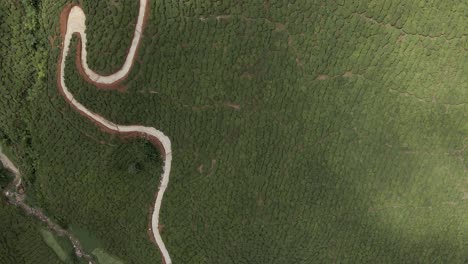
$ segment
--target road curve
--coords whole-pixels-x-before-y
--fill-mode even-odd
[[[107,132],[127,137],[140,137],[148,139],[154,145],[159,149],[164,159],[164,167],[152,214],[151,227],[155,241],[162,255],[163,259],[166,264],[172,263],[169,253],[162,239],[158,229],[160,209],[164,193],[168,185],[172,159],[171,142],[169,138],[162,132],[155,128],[136,125],[119,125],[112,122],[89,110],[74,98],[68,89],[65,82],[65,62],[67,57],[72,36],[75,32],[79,35],[81,42],[81,54],[78,65],[82,66],[81,72],[84,73],[86,78],[96,85],[112,85],[116,84],[127,76],[133,65],[138,48],[141,41],[142,32],[149,5],[148,0],[140,0],[138,19],[135,29],[133,40],[125,61],[121,69],[111,75],[103,76],[90,69],[87,63],[87,57],[86,46],[87,40],[85,31],[86,27],[85,21],[87,17],[79,6],[69,6],[64,9],[61,16],[62,40],[62,50],[57,69],[58,80],[58,88],[60,92],[71,106],[81,114],[85,116]]]

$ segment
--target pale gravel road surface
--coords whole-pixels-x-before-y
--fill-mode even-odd
[[[153,127],[149,127],[133,125],[129,126],[125,125],[118,125],[89,110],[75,99],[68,89],[65,82],[65,61],[69,52],[69,47],[73,33],[77,33],[81,35],[82,46],[81,57],[83,68],[86,75],[97,84],[113,84],[125,77],[130,70],[134,60],[138,46],[141,40],[141,36],[148,0],[140,0],[139,13],[133,40],[124,64],[121,69],[112,75],[102,76],[91,70],[87,63],[86,40],[86,28],[85,23],[86,17],[81,7],[75,6],[71,9],[68,17],[66,33],[64,37],[60,69],[60,88],[66,98],[76,109],[101,126],[118,133],[141,133],[154,138],[161,143],[165,153],[163,153],[165,158],[163,173],[161,177],[161,181],[154,206],[152,217],[152,231],[156,242],[162,254],[166,264],[172,263],[169,253],[162,239],[158,229],[160,209],[164,193],[168,185],[172,159],[171,142],[169,138],[162,132]]]

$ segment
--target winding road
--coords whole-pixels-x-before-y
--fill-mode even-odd
[[[62,49],[61,56],[58,63],[57,73],[58,79],[58,88],[60,92],[70,105],[77,111],[95,123],[107,132],[127,137],[139,137],[148,139],[153,145],[159,149],[164,159],[164,166],[162,175],[153,210],[151,222],[152,232],[156,243],[166,264],[172,263],[169,253],[162,239],[158,229],[160,210],[163,197],[169,182],[169,177],[171,169],[172,156],[170,139],[162,132],[155,128],[136,125],[119,125],[112,122],[89,110],[73,97],[66,85],[65,71],[66,59],[69,52],[69,48],[73,34],[77,33],[80,38],[81,44],[78,48],[79,52],[77,65],[82,69],[78,69],[85,79],[98,86],[108,86],[116,85],[121,81],[126,78],[133,65],[141,41],[145,20],[148,16],[149,4],[149,0],[140,0],[138,18],[134,33],[133,39],[125,61],[121,69],[111,75],[105,76],[99,74],[90,69],[87,62],[87,56],[86,45],[87,41],[86,34],[86,15],[80,7],[75,5],[70,5],[65,7],[61,15]]]

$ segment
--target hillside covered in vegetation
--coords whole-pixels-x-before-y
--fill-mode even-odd
[[[77,37],[73,39],[66,65],[67,85],[77,100],[94,112],[118,124],[155,126],[171,138],[173,155],[171,177],[162,205],[159,231],[175,263],[278,263],[464,263],[468,261],[468,151],[468,128],[467,21],[468,3],[462,0],[442,1],[418,1],[398,0],[320,1],[314,0],[182,1],[150,0],[148,15],[136,61],[128,77],[116,90],[98,89],[81,76],[77,68]],[[110,0],[16,0],[0,2],[0,143],[21,170],[27,203],[38,208],[78,238],[87,253],[93,255],[98,263],[162,263],[161,255],[148,234],[149,219],[163,164],[161,153],[146,140],[124,138],[107,133],[72,109],[57,88],[57,65],[61,53],[60,14],[69,3],[79,4],[86,14],[88,65],[102,75],[112,74],[123,64],[131,42],[138,14],[138,1]],[[0,205],[0,263],[80,263],[65,240],[49,232],[41,223],[3,199]],[[9,179],[3,172],[0,178],[3,188]]]

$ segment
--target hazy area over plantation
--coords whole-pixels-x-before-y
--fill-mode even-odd
[[[466,147],[468,143],[466,52],[467,48],[466,1],[369,1],[258,0],[250,1],[183,1],[149,0],[148,15],[134,65],[125,79],[113,89],[100,89],[83,77],[77,67],[78,38],[73,36],[64,67],[65,84],[75,100],[91,111],[116,124],[152,127],[164,132],[172,141],[172,161],[171,178],[162,203],[158,229],[174,263],[463,263],[468,261],[467,247],[468,184]],[[151,214],[164,166],[164,154],[147,140],[121,137],[107,133],[72,108],[59,92],[57,74],[62,48],[59,16],[66,5],[78,4],[86,15],[87,63],[97,74],[108,75],[117,72],[125,62],[138,19],[139,1],[93,0],[0,1],[0,146],[21,172],[27,203],[38,209],[76,237],[97,263],[162,263],[161,253],[151,239]],[[67,239],[58,236],[33,217],[12,205],[2,196],[0,207],[0,263],[80,263]],[[0,169],[0,187],[5,188],[12,174]]]

